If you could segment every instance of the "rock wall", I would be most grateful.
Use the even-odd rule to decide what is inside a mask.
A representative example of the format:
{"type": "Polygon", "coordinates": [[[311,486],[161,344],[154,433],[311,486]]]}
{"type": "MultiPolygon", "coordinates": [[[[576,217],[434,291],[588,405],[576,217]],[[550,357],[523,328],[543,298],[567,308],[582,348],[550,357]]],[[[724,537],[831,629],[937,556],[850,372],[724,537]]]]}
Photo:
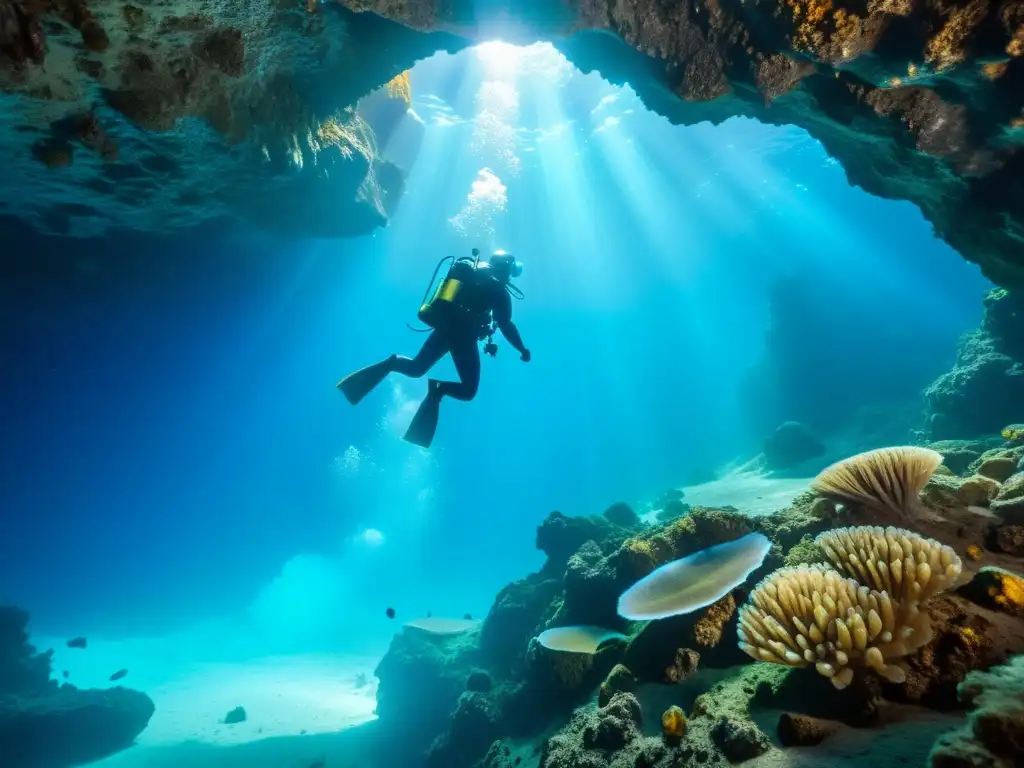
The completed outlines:
{"type": "Polygon", "coordinates": [[[960,346],[954,367],[934,381],[925,393],[926,409],[926,428],[933,439],[966,439],[997,435],[1005,426],[1024,420],[1024,297],[1024,292],[993,290],[984,299],[984,315],[981,327],[965,336],[960,346]]]}
{"type": "Polygon", "coordinates": [[[352,14],[337,6],[258,0],[232,2],[141,0],[136,4],[103,0],[1,0],[0,5],[0,156],[6,168],[0,180],[0,216],[15,217],[48,234],[82,236],[101,235],[115,229],[168,234],[210,224],[298,237],[358,236],[385,224],[403,192],[404,172],[380,155],[375,129],[391,132],[408,107],[408,93],[391,99],[399,108],[364,116],[353,109],[359,98],[407,69],[415,60],[455,44],[449,35],[423,35],[373,16],[352,14]]]}
{"type": "Polygon", "coordinates": [[[109,0],[3,0],[0,7],[0,122],[9,181],[0,186],[1,212],[29,219],[46,232],[97,231],[115,222],[142,229],[173,229],[216,218],[260,223],[271,213],[259,200],[275,193],[299,195],[285,216],[270,216],[266,226],[293,234],[346,236],[383,223],[387,207],[376,190],[373,156],[345,142],[321,157],[319,126],[423,57],[441,48],[454,50],[473,38],[552,39],[583,71],[598,70],[613,82],[629,81],[650,108],[678,123],[719,122],[735,114],[804,128],[842,163],[851,182],[880,197],[913,201],[934,225],[935,231],[1000,285],[1024,287],[1024,0],[874,0],[862,5],[823,0],[693,0],[669,4],[647,0],[499,0],[487,3],[438,3],[419,0],[350,0],[342,4],[401,22],[403,27],[312,0],[186,0],[173,6],[166,0],[129,4],[109,0]]]}

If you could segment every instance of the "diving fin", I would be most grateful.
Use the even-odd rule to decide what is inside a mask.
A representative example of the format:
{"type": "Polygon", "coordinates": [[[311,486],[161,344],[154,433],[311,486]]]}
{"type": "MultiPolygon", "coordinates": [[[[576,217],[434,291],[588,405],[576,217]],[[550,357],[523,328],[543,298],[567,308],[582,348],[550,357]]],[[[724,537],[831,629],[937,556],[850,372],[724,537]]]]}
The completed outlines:
{"type": "Polygon", "coordinates": [[[420,405],[404,436],[404,440],[424,448],[429,448],[435,435],[438,421],[441,398],[438,392],[439,383],[431,379],[428,393],[420,405]]]}
{"type": "Polygon", "coordinates": [[[337,383],[337,387],[351,404],[356,405],[371,391],[378,386],[393,369],[393,357],[356,371],[350,374],[337,383]]]}

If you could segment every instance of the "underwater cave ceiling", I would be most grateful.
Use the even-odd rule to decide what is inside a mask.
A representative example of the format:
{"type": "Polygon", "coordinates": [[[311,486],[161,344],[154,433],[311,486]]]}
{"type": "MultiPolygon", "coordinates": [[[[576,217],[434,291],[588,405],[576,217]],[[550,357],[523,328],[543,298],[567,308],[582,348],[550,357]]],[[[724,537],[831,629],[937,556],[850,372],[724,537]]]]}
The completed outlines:
{"type": "Polygon", "coordinates": [[[347,111],[359,98],[437,50],[456,51],[475,39],[552,40],[578,68],[633,86],[648,107],[676,123],[719,122],[734,114],[803,127],[842,164],[851,182],[878,196],[916,203],[942,238],[1007,288],[1024,286],[1024,0],[686,0],[348,0],[341,5],[310,0],[133,0],[0,0],[0,122],[5,170],[0,177],[0,215],[17,217],[50,234],[88,235],[118,228],[167,233],[220,220],[290,236],[352,236],[380,227],[402,193],[402,174],[376,152],[364,120],[347,111]]]}

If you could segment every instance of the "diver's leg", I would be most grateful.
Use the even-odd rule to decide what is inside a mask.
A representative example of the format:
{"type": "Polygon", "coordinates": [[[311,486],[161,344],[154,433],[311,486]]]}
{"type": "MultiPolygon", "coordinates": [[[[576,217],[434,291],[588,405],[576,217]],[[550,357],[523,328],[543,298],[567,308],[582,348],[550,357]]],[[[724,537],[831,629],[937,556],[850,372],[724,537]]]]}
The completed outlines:
{"type": "Polygon", "coordinates": [[[419,378],[426,374],[449,350],[449,343],[445,335],[436,330],[431,332],[415,357],[411,358],[396,355],[389,359],[391,371],[410,377],[419,378]]]}
{"type": "Polygon", "coordinates": [[[481,367],[480,351],[475,338],[468,337],[454,342],[451,346],[451,353],[460,381],[456,382],[438,382],[436,390],[439,397],[447,396],[458,400],[469,401],[473,399],[477,393],[480,381],[481,367]]]}

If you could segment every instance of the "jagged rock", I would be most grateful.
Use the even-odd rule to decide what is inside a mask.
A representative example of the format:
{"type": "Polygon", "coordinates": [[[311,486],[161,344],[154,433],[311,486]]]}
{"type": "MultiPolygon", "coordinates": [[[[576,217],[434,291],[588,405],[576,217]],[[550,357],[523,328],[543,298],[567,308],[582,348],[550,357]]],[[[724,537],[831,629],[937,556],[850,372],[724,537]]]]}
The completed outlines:
{"type": "Polygon", "coordinates": [[[50,680],[52,651],[40,654],[28,642],[27,626],[29,617],[25,611],[14,607],[0,607],[0,760],[6,768],[63,768],[95,761],[131,746],[137,735],[145,729],[155,710],[152,700],[143,693],[121,687],[99,690],[84,690],[50,680]]]}
{"type": "Polygon", "coordinates": [[[1014,325],[1024,314],[1024,290],[1013,294],[1004,290],[995,290],[986,295],[984,316],[981,328],[963,337],[953,369],[939,377],[925,392],[928,426],[933,435],[941,437],[965,438],[986,434],[998,435],[1003,426],[1019,415],[1020,403],[1024,401],[1024,346],[1014,325]]]}
{"type": "Polygon", "coordinates": [[[549,514],[538,528],[536,536],[536,548],[547,555],[550,567],[556,569],[561,568],[574,553],[587,541],[601,542],[609,532],[609,523],[604,517],[570,517],[556,511],[549,514]]]}
{"type": "Polygon", "coordinates": [[[772,470],[787,469],[824,454],[826,449],[823,443],[814,436],[807,427],[798,422],[791,421],[781,424],[771,436],[765,440],[764,451],[766,462],[765,469],[772,470]]]}
{"type": "Polygon", "coordinates": [[[987,672],[972,672],[959,687],[960,701],[971,708],[966,726],[950,734],[943,735],[933,747],[930,757],[930,768],[1008,768],[1024,764],[1024,656],[1019,656],[1006,665],[994,668],[987,672]]]}
{"type": "Polygon", "coordinates": [[[373,672],[378,679],[376,715],[382,727],[402,734],[402,739],[390,741],[388,746],[397,753],[391,756],[395,764],[421,761],[423,752],[438,735],[446,732],[450,723],[449,719],[465,689],[465,683],[472,670],[477,667],[480,654],[477,645],[479,633],[475,631],[458,635],[434,636],[405,629],[394,637],[387,652],[373,672]]]}
{"type": "Polygon", "coordinates": [[[493,742],[480,765],[480,768],[514,768],[521,763],[512,757],[511,750],[507,744],[500,740],[493,742]]]}
{"type": "Polygon", "coordinates": [[[634,747],[639,740],[642,717],[640,704],[631,693],[621,692],[612,697],[605,707],[583,708],[576,711],[567,726],[546,742],[540,764],[541,768],[574,768],[586,766],[621,765],[634,765],[626,762],[626,747],[634,747]]]}
{"type": "Polygon", "coordinates": [[[727,716],[717,720],[711,731],[711,736],[715,744],[719,747],[730,762],[737,763],[751,759],[767,751],[771,746],[770,740],[751,722],[727,716]]]}
{"type": "MultiPolygon", "coordinates": [[[[376,113],[364,117],[353,112],[357,101],[424,56],[464,45],[448,35],[425,36],[373,16],[353,14],[334,5],[310,15],[303,6],[251,0],[241,15],[230,3],[185,2],[144,8],[103,0],[76,0],[56,5],[13,0],[0,7],[0,93],[4,94],[0,136],[7,150],[7,171],[0,181],[0,207],[38,231],[84,238],[117,229],[163,234],[209,226],[221,232],[258,230],[295,237],[358,236],[384,224],[404,191],[404,171],[378,152],[386,144],[373,136],[376,113]],[[74,20],[78,35],[51,20],[56,16],[74,20]],[[36,41],[25,49],[23,34],[36,41]],[[22,42],[7,44],[10,34],[22,42]]],[[[401,120],[422,129],[403,103],[401,120]]]]}
{"type": "MultiPolygon", "coordinates": [[[[641,0],[625,6],[599,2],[551,5],[522,0],[492,13],[513,19],[520,40],[552,39],[582,71],[598,70],[614,82],[629,82],[649,107],[676,123],[719,122],[734,114],[807,129],[844,167],[850,181],[877,196],[914,201],[939,234],[998,283],[1016,287],[1024,282],[1020,116],[1024,91],[1019,86],[1023,32],[1018,2],[947,8],[935,0],[895,8],[887,3],[797,13],[803,6],[767,0],[731,8],[695,2],[682,14],[677,6],[641,0]]],[[[462,40],[412,30],[443,29],[471,36],[489,31],[495,16],[474,6],[387,0],[346,0],[348,8],[386,15],[412,28],[386,23],[368,13],[350,14],[334,4],[311,5],[254,1],[239,15],[233,5],[187,2],[174,7],[176,23],[168,24],[167,13],[125,12],[107,0],[69,3],[72,33],[63,24],[53,32],[44,22],[45,3],[5,2],[0,35],[0,86],[15,99],[4,111],[6,127],[22,126],[28,146],[45,132],[47,123],[84,107],[99,91],[111,110],[149,129],[170,131],[147,147],[124,147],[132,132],[119,116],[112,129],[135,176],[110,174],[94,167],[36,168],[29,152],[8,174],[19,183],[4,187],[4,200],[16,201],[12,191],[44,185],[48,195],[23,203],[20,215],[44,229],[61,204],[81,202],[80,186],[92,192],[84,205],[104,216],[94,227],[105,227],[111,218],[147,229],[192,222],[203,213],[175,197],[199,189],[210,217],[252,211],[225,205],[242,191],[256,189],[277,199],[291,191],[321,214],[312,191],[357,193],[354,171],[343,185],[324,187],[287,159],[310,123],[311,113],[323,120],[433,51],[465,45],[462,40]],[[217,161],[225,152],[224,140],[210,133],[189,147],[185,131],[171,128],[183,116],[201,117],[225,137],[241,142],[243,163],[217,161]],[[214,31],[238,29],[246,49],[240,78],[233,35],[224,34],[211,57],[198,42],[214,31]],[[176,165],[183,176],[153,205],[162,185],[138,174],[176,165]],[[301,179],[290,185],[259,164],[261,146],[301,179]],[[204,182],[223,179],[215,195],[204,182]]],[[[301,216],[291,228],[307,236],[358,230],[382,219],[372,202],[350,206],[337,229],[314,215],[301,216]]],[[[74,228],[66,210],[55,225],[74,228]]]]}
{"type": "Polygon", "coordinates": [[[507,670],[523,660],[529,641],[541,631],[546,617],[550,618],[553,611],[553,602],[561,591],[560,579],[534,574],[526,578],[512,583],[500,591],[482,626],[480,634],[480,649],[488,664],[495,669],[507,670]]]}
{"type": "Polygon", "coordinates": [[[426,768],[451,768],[455,766],[475,764],[476,760],[485,755],[488,748],[502,733],[499,710],[490,696],[483,693],[467,691],[459,697],[448,731],[433,744],[427,756],[426,768]]]}
{"type": "Polygon", "coordinates": [[[780,741],[783,746],[813,746],[821,743],[839,728],[839,724],[833,721],[825,720],[797,714],[784,713],[780,716],[777,729],[780,741]]]}

